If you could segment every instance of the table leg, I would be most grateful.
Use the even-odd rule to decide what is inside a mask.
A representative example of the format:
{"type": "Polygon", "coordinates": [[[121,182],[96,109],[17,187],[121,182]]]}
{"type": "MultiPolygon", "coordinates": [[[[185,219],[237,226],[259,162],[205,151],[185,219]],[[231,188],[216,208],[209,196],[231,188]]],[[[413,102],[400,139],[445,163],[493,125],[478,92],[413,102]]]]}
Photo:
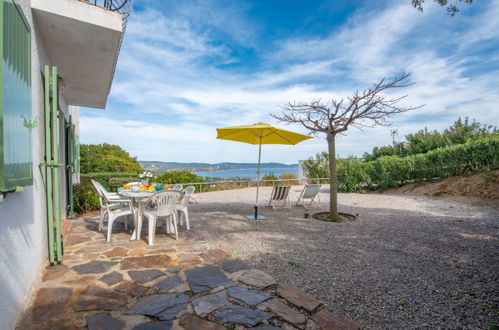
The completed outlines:
{"type": "Polygon", "coordinates": [[[144,203],[143,203],[139,201],[138,212],[138,221],[137,219],[138,224],[137,229],[136,240],[140,240],[140,236],[141,232],[143,219],[144,207],[144,203]]]}
{"type": "Polygon", "coordinates": [[[138,204],[138,210],[136,215],[134,218],[134,230],[130,239],[131,240],[140,240],[140,234],[142,226],[142,219],[144,211],[144,203],[143,203],[139,201],[138,204]]]}

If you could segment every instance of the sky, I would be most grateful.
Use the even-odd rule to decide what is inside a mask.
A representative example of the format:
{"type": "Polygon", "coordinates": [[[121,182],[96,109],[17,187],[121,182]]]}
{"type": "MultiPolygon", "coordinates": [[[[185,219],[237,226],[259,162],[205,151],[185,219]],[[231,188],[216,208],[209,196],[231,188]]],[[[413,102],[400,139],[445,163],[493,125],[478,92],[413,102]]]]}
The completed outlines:
{"type": "MultiPolygon", "coordinates": [[[[140,160],[187,162],[256,162],[258,146],[216,139],[216,128],[264,122],[289,130],[309,134],[304,127],[277,122],[268,113],[280,111],[280,106],[293,101],[329,100],[346,98],[357,90],[362,91],[384,77],[393,77],[405,72],[412,72],[413,86],[390,93],[389,97],[407,95],[401,104],[425,107],[392,118],[392,126],[363,129],[350,128],[345,136],[338,136],[336,149],[339,157],[360,156],[374,147],[392,144],[391,129],[397,129],[400,142],[406,134],[425,128],[441,130],[449,126],[459,117],[467,116],[485,124],[499,125],[499,1],[487,0],[476,1],[470,6],[461,4],[461,11],[454,17],[447,15],[445,9],[428,0],[422,13],[413,8],[410,0],[326,0],[194,1],[145,0],[136,1],[127,27],[106,109],[82,109],[80,142],[90,144],[110,143],[119,145],[140,160]]],[[[263,145],[262,162],[294,163],[328,149],[325,134],[320,134],[297,145],[263,145]]]]}

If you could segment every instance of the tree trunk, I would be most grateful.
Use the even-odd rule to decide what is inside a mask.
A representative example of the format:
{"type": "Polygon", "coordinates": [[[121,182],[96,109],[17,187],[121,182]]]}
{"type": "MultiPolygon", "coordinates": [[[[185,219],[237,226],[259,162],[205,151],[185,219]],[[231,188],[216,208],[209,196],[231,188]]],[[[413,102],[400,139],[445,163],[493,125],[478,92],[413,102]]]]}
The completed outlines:
{"type": "Polygon", "coordinates": [[[335,140],[335,134],[328,134],[327,137],[329,157],[330,186],[330,204],[329,213],[330,211],[329,217],[333,218],[338,216],[337,190],[337,180],[336,163],[335,140]]]}

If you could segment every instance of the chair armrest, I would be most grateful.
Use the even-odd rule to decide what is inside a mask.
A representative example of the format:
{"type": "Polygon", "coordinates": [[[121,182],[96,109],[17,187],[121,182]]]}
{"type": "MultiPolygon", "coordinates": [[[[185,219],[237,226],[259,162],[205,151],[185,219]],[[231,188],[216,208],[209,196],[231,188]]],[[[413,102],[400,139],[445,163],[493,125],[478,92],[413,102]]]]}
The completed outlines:
{"type": "Polygon", "coordinates": [[[115,203],[130,203],[133,202],[129,199],[113,199],[112,202],[115,203]]]}

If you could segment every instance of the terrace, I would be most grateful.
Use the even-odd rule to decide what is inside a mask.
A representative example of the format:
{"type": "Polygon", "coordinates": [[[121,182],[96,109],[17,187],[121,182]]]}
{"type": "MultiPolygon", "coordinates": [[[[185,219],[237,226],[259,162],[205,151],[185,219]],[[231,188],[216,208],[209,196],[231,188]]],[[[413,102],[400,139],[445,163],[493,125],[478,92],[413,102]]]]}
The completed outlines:
{"type": "MultiPolygon", "coordinates": [[[[358,215],[356,219],[335,222],[314,220],[310,214],[328,209],[329,187],[323,184],[320,194],[322,202],[313,211],[294,205],[302,188],[298,179],[286,180],[291,187],[291,210],[276,210],[266,207],[274,182],[263,180],[194,182],[199,202],[189,205],[191,229],[182,226],[177,241],[162,227],[157,227],[155,245],[149,245],[147,226],[143,226],[142,240],[131,240],[132,229],[117,222],[108,243],[104,230],[98,230],[99,214],[88,213],[74,219],[60,220],[74,215],[74,195],[80,175],[78,135],[79,127],[79,106],[102,108],[106,106],[132,4],[131,0],[0,0],[8,60],[3,64],[5,85],[2,96],[7,107],[0,111],[6,136],[0,147],[8,157],[0,162],[1,175],[4,167],[17,176],[0,175],[0,217],[7,232],[0,245],[3,250],[0,313],[4,328],[13,329],[202,329],[277,329],[482,328],[497,324],[498,209],[419,197],[384,194],[339,194],[340,211],[358,215]],[[251,221],[258,182],[264,186],[260,188],[260,214],[266,217],[265,221],[251,221]],[[21,83],[22,103],[12,102],[12,90],[21,83]],[[11,158],[23,150],[23,160],[11,158]]],[[[365,181],[357,181],[358,188],[386,188],[409,182],[422,182],[475,171],[497,169],[497,142],[487,144],[490,158],[485,160],[483,144],[471,142],[454,150],[455,154],[468,155],[462,164],[446,164],[457,157],[439,149],[446,156],[438,167],[433,164],[399,172],[365,181]]],[[[129,185],[128,212],[139,218],[131,206],[139,206],[137,186],[129,185]]],[[[114,191],[130,178],[130,173],[123,173],[114,180],[114,191]]],[[[94,207],[98,207],[96,195],[87,194],[94,207]]],[[[262,140],[269,135],[259,134],[259,141],[259,164],[262,140]]],[[[497,175],[486,172],[486,177],[495,182],[497,175]]],[[[164,187],[150,187],[149,196],[164,187]]],[[[406,162],[393,159],[395,166],[406,162]]],[[[378,168],[373,166],[370,172],[376,174],[378,168]]]]}
{"type": "MultiPolygon", "coordinates": [[[[130,241],[130,232],[121,227],[115,228],[111,243],[105,242],[105,234],[96,230],[98,218],[90,215],[69,221],[63,264],[47,269],[40,287],[24,317],[24,325],[42,328],[59,326],[96,329],[103,323],[129,329],[139,325],[157,323],[159,315],[149,309],[157,298],[164,297],[174,299],[173,305],[165,309],[168,317],[159,316],[165,326],[188,329],[212,328],[217,329],[256,325],[290,329],[339,327],[344,329],[365,328],[405,328],[415,324],[430,324],[434,326],[458,327],[468,320],[492,322],[495,316],[490,304],[493,298],[494,272],[492,263],[496,232],[492,232],[495,210],[410,196],[388,196],[380,194],[339,194],[340,205],[343,211],[360,213],[357,220],[340,223],[330,223],[304,217],[305,209],[296,206],[287,211],[273,211],[262,206],[262,211],[269,219],[265,221],[247,221],[244,216],[252,209],[255,187],[198,194],[201,203],[191,204],[191,231],[181,227],[179,242],[158,229],[155,246],[148,246],[146,230],[141,241],[130,241]],[[253,305],[237,298],[236,290],[254,289],[264,298],[253,305]],[[249,308],[255,315],[247,315],[249,308]]],[[[301,187],[293,186],[291,200],[295,202],[301,187]]],[[[262,200],[268,200],[271,187],[263,187],[262,200]]],[[[328,200],[327,188],[320,192],[323,206],[328,200]]],[[[476,328],[477,324],[469,323],[467,327],[476,328]]]]}

